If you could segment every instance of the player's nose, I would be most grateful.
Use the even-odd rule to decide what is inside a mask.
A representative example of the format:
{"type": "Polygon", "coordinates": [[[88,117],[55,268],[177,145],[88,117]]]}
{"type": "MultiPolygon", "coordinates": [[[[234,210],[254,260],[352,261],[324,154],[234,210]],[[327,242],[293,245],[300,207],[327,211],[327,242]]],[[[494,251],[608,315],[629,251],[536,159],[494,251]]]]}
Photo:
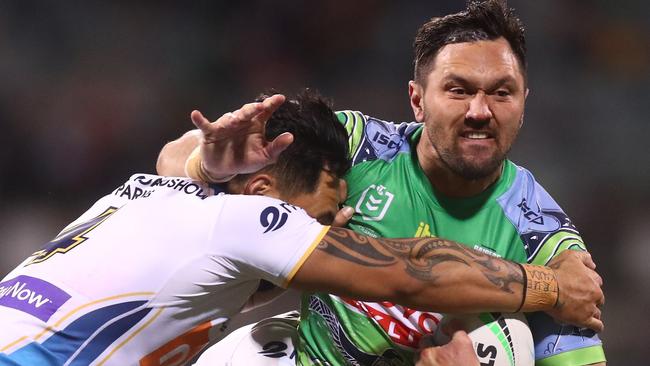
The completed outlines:
{"type": "Polygon", "coordinates": [[[490,120],[492,117],[492,112],[489,105],[488,101],[487,96],[483,91],[479,91],[474,95],[470,101],[466,115],[466,119],[476,121],[481,121],[490,120]]]}

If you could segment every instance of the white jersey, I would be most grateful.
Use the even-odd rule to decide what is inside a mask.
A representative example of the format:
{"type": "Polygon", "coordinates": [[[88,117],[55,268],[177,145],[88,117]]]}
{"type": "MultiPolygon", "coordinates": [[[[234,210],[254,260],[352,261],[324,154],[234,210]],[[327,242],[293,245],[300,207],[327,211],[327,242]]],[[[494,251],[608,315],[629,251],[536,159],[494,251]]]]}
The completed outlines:
{"type": "Polygon", "coordinates": [[[278,200],[266,197],[220,194],[218,187],[205,185],[183,178],[171,178],[139,174],[99,201],[41,250],[35,253],[0,281],[0,365],[181,365],[192,358],[211,340],[220,338],[228,319],[239,311],[262,279],[285,288],[328,229],[309,217],[303,210],[278,200]]]}

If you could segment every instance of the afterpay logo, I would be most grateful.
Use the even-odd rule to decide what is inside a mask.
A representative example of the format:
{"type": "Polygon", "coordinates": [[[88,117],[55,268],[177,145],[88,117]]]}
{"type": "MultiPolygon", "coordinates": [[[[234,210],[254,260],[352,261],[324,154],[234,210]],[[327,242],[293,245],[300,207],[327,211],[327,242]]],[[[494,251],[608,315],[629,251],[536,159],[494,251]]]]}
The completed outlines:
{"type": "Polygon", "coordinates": [[[360,212],[364,220],[369,221],[379,221],[384,217],[388,209],[394,198],[394,194],[390,192],[382,185],[378,186],[374,184],[368,187],[362,194],[356,206],[356,212],[360,212]]]}

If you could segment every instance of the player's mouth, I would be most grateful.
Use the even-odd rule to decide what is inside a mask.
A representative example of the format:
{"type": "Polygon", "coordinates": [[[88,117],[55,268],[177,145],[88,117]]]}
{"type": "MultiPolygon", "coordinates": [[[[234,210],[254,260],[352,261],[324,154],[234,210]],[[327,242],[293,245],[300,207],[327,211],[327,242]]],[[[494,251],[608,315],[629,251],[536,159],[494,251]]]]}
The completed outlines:
{"type": "Polygon", "coordinates": [[[494,135],[486,131],[464,131],[459,135],[463,138],[471,140],[482,140],[493,139],[494,135]]]}

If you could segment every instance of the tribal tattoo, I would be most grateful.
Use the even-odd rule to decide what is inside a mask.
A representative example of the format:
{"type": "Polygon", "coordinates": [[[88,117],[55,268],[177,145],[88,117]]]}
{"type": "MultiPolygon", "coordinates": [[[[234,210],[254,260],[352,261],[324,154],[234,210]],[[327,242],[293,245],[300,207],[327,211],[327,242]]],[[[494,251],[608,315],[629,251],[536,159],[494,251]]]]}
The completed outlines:
{"type": "Polygon", "coordinates": [[[414,278],[433,283],[438,277],[434,269],[437,265],[447,262],[455,262],[470,266],[476,266],[488,280],[504,292],[513,293],[510,285],[517,284],[523,285],[523,276],[520,268],[517,264],[502,260],[473,250],[455,242],[433,237],[402,239],[374,238],[358,234],[350,230],[332,227],[318,245],[319,249],[339,258],[365,266],[376,267],[390,266],[403,262],[406,266],[405,271],[414,278]]]}

